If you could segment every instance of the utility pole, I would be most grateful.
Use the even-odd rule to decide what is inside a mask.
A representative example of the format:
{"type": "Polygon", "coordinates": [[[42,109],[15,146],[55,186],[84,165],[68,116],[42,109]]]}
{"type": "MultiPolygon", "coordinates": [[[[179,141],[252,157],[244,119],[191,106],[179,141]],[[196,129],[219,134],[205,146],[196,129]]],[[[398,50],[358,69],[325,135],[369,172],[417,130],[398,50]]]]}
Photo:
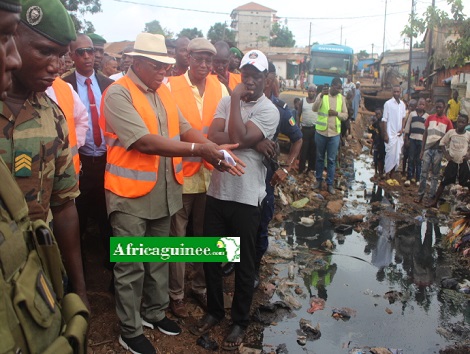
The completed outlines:
{"type": "MultiPolygon", "coordinates": [[[[428,29],[430,30],[429,43],[430,43],[429,48],[425,48],[428,50],[428,57],[427,61],[426,70],[427,75],[431,75],[431,59],[433,55],[433,40],[434,24],[431,23],[431,28],[428,29]]],[[[432,7],[434,11],[435,9],[435,0],[432,0],[432,7]]],[[[429,88],[430,83],[427,79],[426,82],[426,88],[429,88]]]]}
{"type": "Polygon", "coordinates": [[[409,56],[408,77],[408,102],[411,98],[411,80],[412,60],[412,46],[414,30],[413,26],[414,24],[414,14],[415,0],[412,0],[411,15],[410,28],[411,26],[410,41],[409,45],[410,47],[409,52],[409,56]]]}
{"type": "Polygon", "coordinates": [[[374,48],[374,43],[372,43],[371,46],[372,46],[371,57],[373,60],[374,48]]]}
{"type": "Polygon", "coordinates": [[[384,54],[385,52],[385,41],[386,25],[387,8],[387,0],[385,0],[385,8],[384,21],[384,25],[383,40],[383,44],[382,48],[384,54]]]}
{"type": "Polygon", "coordinates": [[[311,34],[312,26],[312,22],[310,22],[309,33],[309,51],[310,53],[311,41],[311,34]]]}
{"type": "Polygon", "coordinates": [[[342,45],[342,26],[341,24],[340,38],[340,45],[342,45]]]}

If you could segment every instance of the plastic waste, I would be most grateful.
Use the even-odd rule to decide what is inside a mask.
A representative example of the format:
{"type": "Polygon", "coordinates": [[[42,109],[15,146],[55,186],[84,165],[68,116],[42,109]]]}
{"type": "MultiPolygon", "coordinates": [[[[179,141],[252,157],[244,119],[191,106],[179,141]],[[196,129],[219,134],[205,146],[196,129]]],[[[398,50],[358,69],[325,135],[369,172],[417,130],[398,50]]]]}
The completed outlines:
{"type": "Polygon", "coordinates": [[[299,209],[304,207],[309,201],[309,199],[307,198],[303,198],[301,199],[296,201],[292,203],[292,207],[299,209]]]}

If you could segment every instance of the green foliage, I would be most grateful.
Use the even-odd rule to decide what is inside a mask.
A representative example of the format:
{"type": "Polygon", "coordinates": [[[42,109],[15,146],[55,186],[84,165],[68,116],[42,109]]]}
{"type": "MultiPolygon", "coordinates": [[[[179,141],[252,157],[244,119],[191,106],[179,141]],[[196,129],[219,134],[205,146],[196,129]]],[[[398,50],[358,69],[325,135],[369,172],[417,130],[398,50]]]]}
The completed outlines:
{"type": "Polygon", "coordinates": [[[270,41],[269,42],[270,46],[277,47],[293,47],[295,46],[295,42],[294,37],[292,33],[288,28],[287,26],[280,26],[279,23],[274,23],[274,24],[271,31],[272,37],[270,41]]]}
{"type": "Polygon", "coordinates": [[[77,32],[94,33],[95,29],[93,25],[90,21],[82,20],[81,21],[79,17],[83,16],[88,13],[93,14],[101,12],[101,0],[60,0],[64,6],[68,11],[74,23],[77,32]]]}
{"type": "Polygon", "coordinates": [[[172,32],[165,28],[163,28],[158,20],[153,20],[153,21],[146,23],[145,24],[144,32],[146,32],[154,34],[160,34],[167,38],[171,39],[173,36],[173,32],[172,32]]]}
{"type": "Polygon", "coordinates": [[[226,23],[216,23],[212,26],[211,26],[207,34],[207,39],[214,43],[218,41],[223,40],[229,42],[234,42],[235,40],[235,32],[233,31],[229,28],[228,27],[226,23]]]}
{"type": "Polygon", "coordinates": [[[195,38],[204,37],[202,31],[201,31],[195,27],[191,29],[189,28],[185,28],[181,30],[181,32],[176,36],[179,37],[187,37],[191,40],[195,38]]]}
{"type": "Polygon", "coordinates": [[[449,34],[456,34],[459,38],[454,41],[452,40],[447,42],[446,46],[450,56],[442,62],[437,64],[451,67],[464,65],[470,56],[470,19],[466,18],[463,9],[463,4],[462,0],[447,0],[447,4],[451,6],[451,16],[446,12],[435,7],[429,6],[424,14],[421,17],[415,14],[409,16],[409,24],[405,27],[401,33],[403,35],[416,38],[417,36],[422,34],[428,29],[430,30],[436,28],[442,29],[444,27],[452,28],[449,34]]]}
{"type": "Polygon", "coordinates": [[[413,44],[413,48],[425,48],[425,42],[423,41],[419,42],[420,43],[416,42],[413,44]]]}
{"type": "Polygon", "coordinates": [[[366,50],[360,50],[360,51],[357,55],[358,60],[364,59],[369,57],[369,55],[366,50]]]}

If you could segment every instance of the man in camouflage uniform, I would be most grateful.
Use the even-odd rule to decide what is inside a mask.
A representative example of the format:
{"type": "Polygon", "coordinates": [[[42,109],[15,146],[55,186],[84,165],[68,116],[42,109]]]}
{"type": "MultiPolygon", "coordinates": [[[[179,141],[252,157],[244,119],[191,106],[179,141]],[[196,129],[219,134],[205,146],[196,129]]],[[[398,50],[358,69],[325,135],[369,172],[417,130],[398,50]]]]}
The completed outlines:
{"type": "Polygon", "coordinates": [[[24,194],[28,204],[30,220],[49,220],[49,211],[52,212],[54,230],[64,261],[72,289],[88,304],[82,266],[77,212],[73,201],[79,194],[69,143],[67,124],[62,112],[54,102],[43,93],[51,85],[58,73],[59,65],[59,58],[67,52],[70,41],[76,38],[73,24],[69,15],[59,0],[24,0],[22,4],[21,20],[15,35],[23,67],[13,73],[13,85],[8,91],[8,96],[0,105],[0,156],[4,159],[24,194]]]}

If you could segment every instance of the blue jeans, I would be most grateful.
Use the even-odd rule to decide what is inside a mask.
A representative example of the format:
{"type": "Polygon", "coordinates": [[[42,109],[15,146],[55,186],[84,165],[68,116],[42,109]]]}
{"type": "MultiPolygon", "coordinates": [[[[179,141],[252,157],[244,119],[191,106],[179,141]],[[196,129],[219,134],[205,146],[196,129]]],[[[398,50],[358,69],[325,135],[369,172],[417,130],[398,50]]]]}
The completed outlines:
{"type": "Polygon", "coordinates": [[[410,181],[414,176],[416,179],[419,182],[421,174],[421,162],[419,158],[422,146],[422,140],[410,139],[409,142],[409,152],[408,167],[407,176],[410,181]]]}
{"type": "Polygon", "coordinates": [[[315,167],[317,181],[321,181],[323,180],[322,176],[324,164],[325,156],[325,152],[327,155],[327,180],[326,178],[327,185],[332,185],[334,181],[336,164],[336,159],[338,151],[340,140],[340,135],[329,137],[323,136],[317,132],[315,133],[316,155],[316,169],[315,167]]]}
{"type": "Polygon", "coordinates": [[[441,166],[441,162],[443,154],[440,149],[426,149],[423,155],[421,176],[420,180],[420,184],[418,192],[418,196],[421,198],[424,196],[426,188],[426,183],[428,176],[430,169],[432,174],[431,181],[431,186],[429,194],[432,199],[436,193],[441,166]]]}

